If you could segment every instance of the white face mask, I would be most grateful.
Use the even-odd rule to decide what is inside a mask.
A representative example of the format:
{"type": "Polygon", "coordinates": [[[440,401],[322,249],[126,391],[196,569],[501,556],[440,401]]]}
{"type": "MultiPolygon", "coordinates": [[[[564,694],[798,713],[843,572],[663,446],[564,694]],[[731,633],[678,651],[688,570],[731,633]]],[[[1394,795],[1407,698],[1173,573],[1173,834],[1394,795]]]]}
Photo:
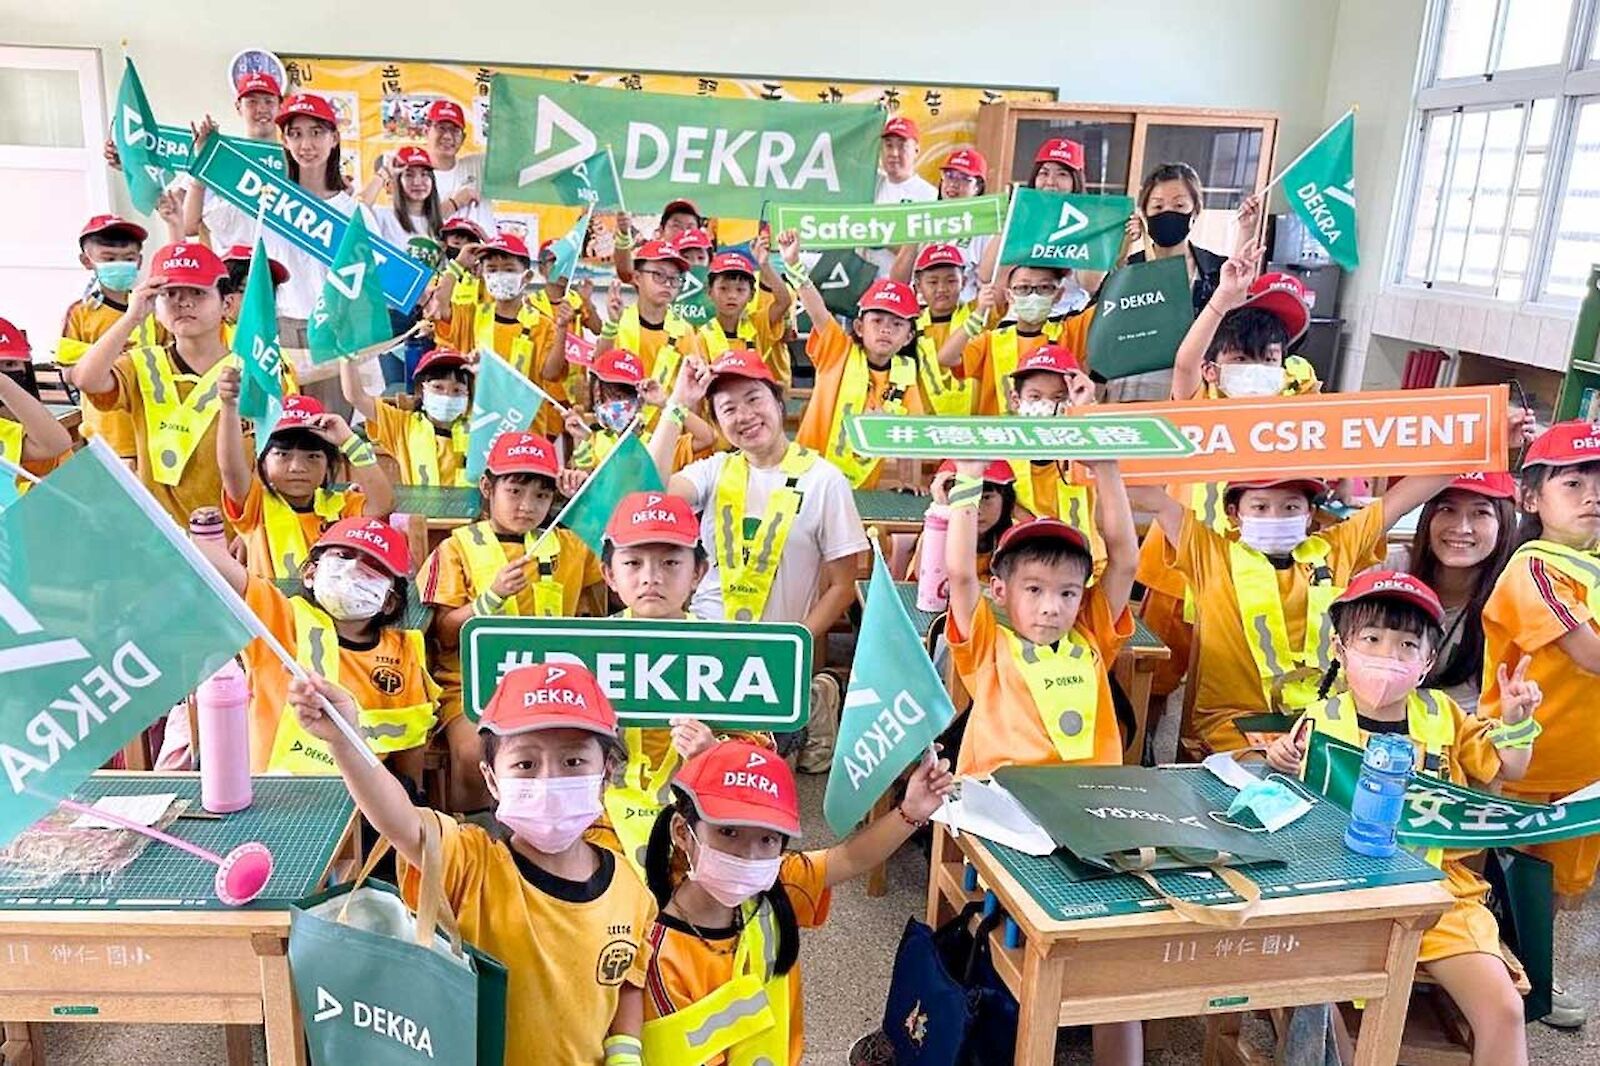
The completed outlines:
{"type": "Polygon", "coordinates": [[[317,562],[312,581],[312,592],[318,603],[335,620],[347,622],[364,621],[377,615],[382,610],[394,585],[388,577],[367,575],[361,572],[361,563],[356,559],[324,555],[317,562]]]}
{"type": "Polygon", "coordinates": [[[1286,376],[1282,365],[1262,364],[1228,364],[1219,366],[1219,386],[1222,393],[1229,397],[1244,397],[1278,395],[1283,392],[1286,376]]]}
{"type": "Polygon", "coordinates": [[[1059,405],[1055,401],[1045,400],[1018,400],[1016,407],[1016,413],[1019,417],[1028,418],[1046,418],[1053,417],[1058,413],[1059,405]]]}
{"type": "Polygon", "coordinates": [[[1042,322],[1047,318],[1055,302],[1056,297],[1048,294],[1029,294],[1011,298],[1011,307],[1019,321],[1030,323],[1042,322]]]}
{"type": "Polygon", "coordinates": [[[422,399],[422,409],[429,418],[438,423],[445,424],[453,422],[467,411],[468,397],[429,392],[424,392],[422,399]]]}
{"type": "Polygon", "coordinates": [[[525,285],[525,272],[520,271],[485,272],[484,277],[485,287],[491,297],[497,300],[511,300],[523,294],[525,285]]]}
{"type": "Polygon", "coordinates": [[[1306,538],[1309,527],[1310,514],[1279,517],[1240,516],[1240,540],[1249,547],[1266,555],[1279,555],[1288,554],[1306,538]]]}

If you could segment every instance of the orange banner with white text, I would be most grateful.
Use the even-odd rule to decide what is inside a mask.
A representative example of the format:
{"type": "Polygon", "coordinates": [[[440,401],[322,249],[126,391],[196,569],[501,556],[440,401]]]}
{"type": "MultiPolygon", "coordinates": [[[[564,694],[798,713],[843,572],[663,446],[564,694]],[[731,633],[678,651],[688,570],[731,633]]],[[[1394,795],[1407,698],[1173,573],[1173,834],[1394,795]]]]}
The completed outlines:
{"type": "Polygon", "coordinates": [[[1162,415],[1197,446],[1195,454],[1181,458],[1123,460],[1121,470],[1130,484],[1243,480],[1282,475],[1302,475],[1326,478],[1451,474],[1504,471],[1507,467],[1507,427],[1508,385],[1457,388],[1316,394],[1291,397],[1225,398],[1175,402],[1118,404],[1116,413],[1162,415]]]}

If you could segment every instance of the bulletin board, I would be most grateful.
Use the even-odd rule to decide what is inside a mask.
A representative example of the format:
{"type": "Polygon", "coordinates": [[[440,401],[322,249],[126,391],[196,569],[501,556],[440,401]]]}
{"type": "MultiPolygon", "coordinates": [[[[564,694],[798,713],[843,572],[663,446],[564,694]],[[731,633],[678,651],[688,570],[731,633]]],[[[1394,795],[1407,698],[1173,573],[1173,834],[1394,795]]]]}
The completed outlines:
{"type": "MultiPolygon", "coordinates": [[[[434,99],[449,98],[464,106],[468,122],[462,154],[485,152],[491,78],[498,72],[610,87],[623,91],[648,91],[733,98],[832,103],[868,103],[915,120],[922,134],[919,172],[936,182],[939,162],[955,145],[976,143],[978,110],[996,102],[1052,102],[1058,98],[1054,89],[1003,86],[935,85],[798,78],[506,64],[491,65],[396,59],[282,54],[291,85],[328,97],[340,119],[342,147],[350,173],[368,177],[379,154],[424,141],[424,115],[434,99]]],[[[565,233],[579,216],[575,208],[496,201],[496,217],[525,237],[547,238],[565,233]]],[[[753,221],[718,219],[718,243],[743,241],[754,233],[753,221]]],[[[588,255],[609,257],[609,233],[601,229],[592,236],[588,255]]],[[[635,227],[648,235],[658,220],[642,216],[634,220],[635,227]]]]}

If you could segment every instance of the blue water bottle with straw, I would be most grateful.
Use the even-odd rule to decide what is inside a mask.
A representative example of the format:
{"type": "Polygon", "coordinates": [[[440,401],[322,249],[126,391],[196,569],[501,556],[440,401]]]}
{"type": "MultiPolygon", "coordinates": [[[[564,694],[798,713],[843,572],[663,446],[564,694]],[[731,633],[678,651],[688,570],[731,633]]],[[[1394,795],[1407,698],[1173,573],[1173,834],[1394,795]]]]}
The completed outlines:
{"type": "Polygon", "coordinates": [[[1374,734],[1369,738],[1363,757],[1361,770],[1352,800],[1350,822],[1343,841],[1351,851],[1377,858],[1388,858],[1397,851],[1396,831],[1403,809],[1405,793],[1414,769],[1415,749],[1408,736],[1401,734],[1374,734]]]}

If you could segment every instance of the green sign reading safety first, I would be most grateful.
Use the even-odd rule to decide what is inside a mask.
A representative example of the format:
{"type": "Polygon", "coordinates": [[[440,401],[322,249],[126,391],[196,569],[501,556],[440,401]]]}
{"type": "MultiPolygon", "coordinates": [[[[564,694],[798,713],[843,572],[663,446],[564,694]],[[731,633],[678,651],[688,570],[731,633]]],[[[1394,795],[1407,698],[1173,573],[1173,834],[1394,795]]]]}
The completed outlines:
{"type": "Polygon", "coordinates": [[[696,717],[714,728],[793,732],[808,722],[812,640],[807,628],[793,623],[763,624],[611,618],[605,619],[487,617],[468,620],[460,636],[465,713],[476,722],[502,676],[514,668],[544,662],[581,664],[592,671],[626,727],[666,727],[674,717],[696,717]]]}

